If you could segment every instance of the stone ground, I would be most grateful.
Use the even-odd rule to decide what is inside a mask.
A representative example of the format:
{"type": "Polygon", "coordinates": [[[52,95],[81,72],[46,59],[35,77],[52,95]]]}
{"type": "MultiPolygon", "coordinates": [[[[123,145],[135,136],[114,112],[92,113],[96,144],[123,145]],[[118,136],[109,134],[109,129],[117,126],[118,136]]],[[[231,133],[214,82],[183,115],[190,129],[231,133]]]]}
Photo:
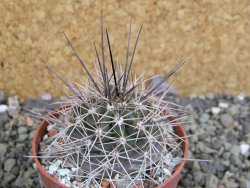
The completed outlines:
{"type": "MultiPolygon", "coordinates": [[[[187,162],[180,182],[178,188],[199,188],[203,187],[210,188],[250,188],[250,97],[245,97],[244,95],[234,96],[223,94],[218,95],[209,94],[182,98],[173,97],[170,99],[186,107],[187,111],[191,114],[187,120],[192,122],[185,127],[190,137],[189,158],[194,159],[187,162]],[[210,160],[210,162],[202,162],[202,160],[210,160]]],[[[45,107],[53,109],[54,106],[47,105],[52,102],[49,95],[44,95],[43,99],[33,100],[26,99],[23,103],[19,104],[17,97],[4,98],[4,93],[0,91],[0,181],[0,187],[6,188],[19,187],[35,188],[40,186],[38,175],[34,167],[34,163],[32,158],[26,157],[31,155],[31,142],[34,132],[40,121],[31,118],[26,109],[45,107]]]]}

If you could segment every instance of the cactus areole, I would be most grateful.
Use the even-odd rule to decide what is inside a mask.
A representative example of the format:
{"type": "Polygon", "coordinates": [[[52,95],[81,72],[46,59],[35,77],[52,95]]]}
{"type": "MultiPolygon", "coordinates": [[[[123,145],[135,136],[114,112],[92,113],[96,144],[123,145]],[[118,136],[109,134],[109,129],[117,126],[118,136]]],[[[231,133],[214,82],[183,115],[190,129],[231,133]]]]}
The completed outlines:
{"type": "Polygon", "coordinates": [[[184,64],[185,60],[176,65],[172,70],[162,77],[159,81],[149,88],[144,87],[145,81],[142,77],[132,78],[131,71],[134,57],[142,27],[140,29],[133,48],[130,51],[131,22],[129,27],[127,51],[124,66],[114,62],[108,30],[104,32],[103,19],[101,17],[101,55],[94,44],[96,58],[95,62],[96,71],[90,71],[65,34],[67,42],[87,75],[86,79],[81,76],[79,70],[73,69],[80,78],[77,83],[69,79],[65,79],[42,60],[53,74],[68,87],[72,94],[63,101],[61,107],[45,116],[33,139],[33,154],[43,182],[47,188],[66,187],[96,187],[130,188],[139,187],[167,187],[176,187],[179,180],[180,173],[187,157],[188,141],[184,129],[178,120],[186,115],[181,107],[166,100],[168,89],[161,91],[156,89],[184,64]],[[108,50],[103,49],[107,44],[108,50]]]}

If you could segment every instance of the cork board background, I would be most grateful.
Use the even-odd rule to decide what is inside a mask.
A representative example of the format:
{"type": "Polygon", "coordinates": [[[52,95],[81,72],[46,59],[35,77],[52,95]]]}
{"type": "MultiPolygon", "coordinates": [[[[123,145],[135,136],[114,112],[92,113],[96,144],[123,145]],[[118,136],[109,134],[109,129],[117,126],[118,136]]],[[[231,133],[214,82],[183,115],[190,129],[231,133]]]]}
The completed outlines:
{"type": "Polygon", "coordinates": [[[19,95],[23,97],[37,97],[41,92],[46,91],[56,96],[61,95],[49,81],[53,78],[40,62],[39,57],[43,58],[54,68],[60,72],[65,71],[69,76],[74,73],[68,69],[65,60],[77,65],[77,61],[65,40],[62,32],[66,32],[74,45],[88,65],[92,68],[92,57],[94,53],[93,42],[100,43],[100,13],[102,8],[105,16],[105,24],[110,32],[114,54],[120,62],[125,60],[125,54],[128,24],[132,15],[132,44],[142,23],[143,29],[137,53],[135,57],[134,71],[139,74],[142,69],[147,69],[147,75],[153,75],[162,71],[167,71],[185,56],[189,55],[189,62],[175,76],[175,86],[181,95],[186,95],[210,92],[225,92],[233,94],[245,93],[250,95],[250,0],[219,0],[162,1],[128,0],[97,1],[81,0],[74,1],[38,0],[22,0],[18,1],[8,0],[0,2],[0,89],[6,91],[8,95],[19,95]]]}

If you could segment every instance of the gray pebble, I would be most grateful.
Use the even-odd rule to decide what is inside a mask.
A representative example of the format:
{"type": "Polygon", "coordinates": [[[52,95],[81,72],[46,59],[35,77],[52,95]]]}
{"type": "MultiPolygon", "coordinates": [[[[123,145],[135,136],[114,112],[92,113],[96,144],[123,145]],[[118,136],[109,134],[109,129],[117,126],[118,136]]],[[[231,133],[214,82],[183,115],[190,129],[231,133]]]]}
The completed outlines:
{"type": "Polygon", "coordinates": [[[249,133],[245,135],[246,141],[246,143],[250,143],[250,131],[249,133]]]}
{"type": "Polygon", "coordinates": [[[193,173],[194,181],[195,185],[202,185],[204,182],[204,174],[202,172],[198,171],[194,171],[193,173]]]}
{"type": "Polygon", "coordinates": [[[250,133],[250,126],[249,122],[244,122],[242,125],[242,127],[244,135],[250,133]]]}
{"type": "Polygon", "coordinates": [[[4,163],[4,169],[5,171],[10,172],[10,171],[16,163],[16,160],[12,158],[11,159],[7,159],[4,163]]]}
{"type": "Polygon", "coordinates": [[[16,143],[16,148],[21,148],[25,147],[25,143],[16,143]]]}
{"type": "Polygon", "coordinates": [[[212,93],[207,93],[206,96],[207,98],[213,100],[214,98],[214,94],[212,93]]]}
{"type": "Polygon", "coordinates": [[[2,161],[4,158],[5,154],[7,151],[8,145],[6,144],[0,143],[0,160],[2,161]]]}
{"type": "Polygon", "coordinates": [[[206,188],[216,188],[218,184],[218,178],[212,174],[213,175],[209,175],[206,181],[206,188]]]}
{"type": "Polygon", "coordinates": [[[21,170],[16,180],[15,179],[15,184],[14,185],[18,187],[21,187],[25,185],[24,179],[23,175],[24,177],[24,172],[25,171],[21,170]]]}
{"type": "Polygon", "coordinates": [[[23,116],[18,116],[18,120],[17,125],[19,127],[24,127],[27,128],[25,127],[26,125],[25,117],[23,116]]]}
{"type": "Polygon", "coordinates": [[[0,180],[4,174],[3,168],[2,170],[0,167],[0,180]]]}
{"type": "Polygon", "coordinates": [[[18,138],[18,140],[19,142],[24,141],[28,138],[28,134],[26,133],[24,134],[20,134],[18,138]]]}
{"type": "Polygon", "coordinates": [[[226,127],[227,127],[232,124],[234,120],[233,119],[231,115],[229,114],[223,114],[222,116],[221,114],[220,120],[223,126],[226,127]]]}
{"type": "Polygon", "coordinates": [[[239,144],[238,143],[238,133],[232,130],[229,131],[223,134],[226,134],[227,142],[233,145],[239,144]]]}
{"type": "Polygon", "coordinates": [[[217,151],[210,148],[202,142],[198,142],[197,145],[197,149],[199,149],[200,153],[204,152],[208,154],[214,153],[218,152],[217,151]]]}
{"type": "Polygon", "coordinates": [[[19,168],[20,167],[16,165],[12,167],[14,168],[11,169],[11,173],[15,175],[18,175],[20,170],[19,168]]]}
{"type": "Polygon", "coordinates": [[[230,159],[230,163],[233,165],[238,166],[241,162],[241,160],[238,154],[237,156],[235,155],[231,155],[229,161],[230,159]]]}
{"type": "Polygon", "coordinates": [[[235,181],[231,180],[229,182],[228,180],[225,184],[227,188],[239,188],[238,182],[237,184],[235,181]]]}
{"type": "Polygon", "coordinates": [[[235,156],[239,156],[240,154],[240,150],[241,152],[240,146],[236,145],[233,145],[230,150],[231,153],[235,156]]]}
{"type": "Polygon", "coordinates": [[[205,113],[204,115],[203,113],[200,119],[200,120],[202,123],[206,123],[209,119],[210,118],[209,114],[205,113]]]}
{"type": "Polygon", "coordinates": [[[230,107],[228,111],[229,111],[230,114],[234,116],[239,114],[239,106],[237,105],[233,105],[235,106],[230,107]]]}
{"type": "Polygon", "coordinates": [[[12,130],[10,133],[10,136],[14,136],[17,135],[17,131],[16,130],[12,130]]]}
{"type": "Polygon", "coordinates": [[[199,97],[198,98],[202,99],[203,100],[207,99],[206,98],[206,96],[201,94],[197,96],[199,97]]]}
{"type": "Polygon", "coordinates": [[[201,169],[198,161],[194,161],[194,163],[192,167],[192,171],[200,171],[201,169]]]}
{"type": "Polygon", "coordinates": [[[230,147],[231,149],[231,144],[227,142],[224,142],[224,145],[225,151],[229,151],[230,147]]]}
{"type": "Polygon", "coordinates": [[[27,132],[27,128],[22,126],[23,127],[19,127],[18,130],[18,134],[28,133],[27,132]]]}
{"type": "Polygon", "coordinates": [[[9,182],[15,179],[17,177],[11,173],[4,173],[3,182],[1,182],[5,185],[9,182]]]}
{"type": "Polygon", "coordinates": [[[29,178],[31,175],[35,173],[35,170],[31,167],[30,167],[25,171],[24,176],[25,178],[29,178]]]}
{"type": "Polygon", "coordinates": [[[234,174],[232,172],[228,171],[226,171],[223,177],[222,182],[225,183],[227,182],[229,178],[233,177],[234,174]]]}
{"type": "Polygon", "coordinates": [[[225,164],[224,166],[223,164],[220,160],[216,160],[215,163],[215,168],[218,173],[223,173],[224,176],[224,172],[226,168],[225,164]]]}
{"type": "Polygon", "coordinates": [[[183,178],[181,181],[181,185],[184,187],[190,187],[192,180],[191,180],[187,178],[183,178]]]}
{"type": "Polygon", "coordinates": [[[230,162],[228,161],[222,161],[222,165],[226,166],[224,167],[229,167],[230,166],[230,162]]]}
{"type": "Polygon", "coordinates": [[[3,113],[1,113],[0,116],[0,130],[2,130],[6,122],[8,122],[10,118],[9,117],[7,112],[3,113]]]}
{"type": "Polygon", "coordinates": [[[212,139],[212,143],[211,141],[210,145],[213,149],[218,150],[223,149],[223,141],[221,139],[214,137],[212,139]]]}

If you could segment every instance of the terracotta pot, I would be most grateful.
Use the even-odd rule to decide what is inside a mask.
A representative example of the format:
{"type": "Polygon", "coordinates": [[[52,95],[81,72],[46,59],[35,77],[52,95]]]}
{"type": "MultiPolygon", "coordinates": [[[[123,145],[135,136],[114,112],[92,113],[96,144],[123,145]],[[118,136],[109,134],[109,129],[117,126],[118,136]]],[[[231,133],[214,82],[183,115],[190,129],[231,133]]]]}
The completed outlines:
{"type": "MultiPolygon", "coordinates": [[[[45,187],[46,188],[68,188],[68,187],[60,183],[59,181],[48,174],[39,161],[39,158],[37,158],[38,155],[39,145],[43,138],[43,137],[47,132],[47,128],[48,124],[46,121],[42,121],[35,134],[33,138],[32,145],[32,151],[36,165],[38,169],[40,177],[45,187]]],[[[176,188],[179,181],[180,180],[181,172],[183,168],[187,158],[188,158],[188,140],[186,136],[186,133],[183,127],[175,118],[171,118],[173,122],[174,119],[176,124],[177,122],[177,126],[173,127],[177,135],[184,138],[183,139],[184,141],[182,147],[183,147],[184,159],[177,167],[172,176],[172,177],[167,179],[162,183],[155,188],[176,188]]],[[[58,116],[58,115],[55,110],[54,118],[58,116]]],[[[140,188],[140,185],[136,186],[140,188]]]]}

